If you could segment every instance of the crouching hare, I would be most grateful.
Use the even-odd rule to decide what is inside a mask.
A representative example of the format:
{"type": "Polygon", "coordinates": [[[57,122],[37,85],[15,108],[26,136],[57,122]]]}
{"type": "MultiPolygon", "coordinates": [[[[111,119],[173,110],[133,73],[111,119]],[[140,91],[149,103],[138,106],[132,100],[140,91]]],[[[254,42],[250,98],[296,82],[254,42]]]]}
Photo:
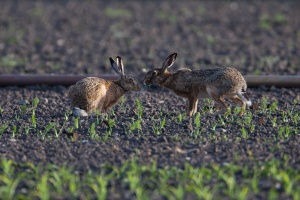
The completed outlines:
{"type": "Polygon", "coordinates": [[[166,58],[161,68],[157,68],[149,71],[144,78],[144,84],[148,85],[155,84],[173,90],[178,95],[189,100],[187,110],[189,117],[195,114],[197,110],[198,98],[211,98],[221,106],[221,110],[215,113],[215,115],[226,113],[228,109],[227,105],[223,102],[225,97],[237,103],[242,103],[242,109],[239,115],[242,116],[246,106],[251,106],[251,102],[246,94],[247,84],[240,72],[233,68],[228,67],[224,68],[211,68],[195,70],[185,69],[181,69],[174,73],[169,72],[168,68],[172,66],[176,59],[178,53],[173,53],[166,58]]]}
{"type": "Polygon", "coordinates": [[[121,57],[117,56],[116,61],[111,58],[109,58],[111,65],[115,72],[119,74],[120,77],[119,80],[111,81],[106,80],[96,77],[88,77],[83,79],[79,81],[74,85],[70,87],[69,92],[69,96],[72,110],[74,115],[79,116],[87,116],[97,109],[103,112],[106,112],[108,108],[112,106],[117,103],[121,96],[130,91],[141,91],[141,84],[136,80],[124,74],[124,68],[123,63],[121,57]]]}

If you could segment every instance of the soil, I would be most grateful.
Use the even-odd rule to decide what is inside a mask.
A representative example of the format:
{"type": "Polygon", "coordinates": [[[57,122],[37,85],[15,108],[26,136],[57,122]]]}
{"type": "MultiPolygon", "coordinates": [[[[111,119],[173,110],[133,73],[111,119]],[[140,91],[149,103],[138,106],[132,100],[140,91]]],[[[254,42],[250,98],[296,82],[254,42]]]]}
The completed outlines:
{"type": "MultiPolygon", "coordinates": [[[[207,104],[204,100],[200,100],[199,105],[202,132],[197,138],[193,132],[196,128],[193,118],[185,117],[185,100],[165,90],[154,89],[144,90],[138,93],[132,92],[125,95],[125,101],[118,104],[111,110],[109,116],[98,115],[80,118],[78,130],[69,131],[74,125],[75,117],[71,116],[66,120],[65,116],[70,114],[70,109],[68,105],[67,88],[60,86],[53,87],[43,86],[22,87],[6,87],[1,89],[0,105],[2,109],[1,116],[1,124],[9,124],[8,129],[2,135],[0,142],[1,156],[22,162],[29,161],[35,163],[53,163],[59,165],[66,162],[77,170],[86,172],[88,169],[99,170],[102,164],[107,162],[119,166],[127,160],[137,156],[139,163],[148,164],[155,160],[161,168],[168,165],[182,167],[186,161],[195,166],[200,166],[209,163],[221,163],[233,162],[237,164],[248,165],[257,161],[265,161],[273,158],[282,159],[288,154],[289,164],[299,169],[300,165],[300,154],[299,147],[300,137],[296,134],[286,138],[278,138],[278,127],[272,127],[271,120],[277,116],[279,124],[283,120],[280,111],[295,110],[300,110],[300,104],[294,104],[294,100],[300,101],[300,88],[289,89],[269,88],[262,87],[248,89],[249,96],[254,100],[255,104],[262,105],[262,98],[267,98],[269,106],[274,102],[278,102],[277,111],[269,116],[263,116],[260,109],[252,109],[248,110],[253,114],[253,122],[255,129],[252,133],[249,132],[248,138],[242,138],[241,131],[243,124],[239,124],[240,117],[232,112],[227,119],[223,117],[224,124],[220,124],[219,120],[205,111],[207,104]],[[140,101],[143,107],[143,112],[141,120],[141,130],[129,131],[132,121],[138,120],[138,109],[136,105],[136,98],[140,101]],[[32,117],[32,106],[35,96],[40,100],[35,112],[37,127],[33,128],[32,117]],[[52,129],[44,137],[45,129],[51,123],[56,123],[57,131],[62,133],[57,137],[52,129]],[[111,136],[105,137],[109,129],[107,119],[114,119],[115,125],[112,129],[111,136]],[[165,117],[166,121],[164,127],[158,132],[154,131],[154,127],[160,123],[165,117]],[[97,137],[92,139],[90,130],[93,123],[97,124],[95,130],[97,137]],[[22,112],[22,103],[26,103],[27,110],[22,112]],[[13,128],[14,124],[18,128],[13,138],[13,128]],[[177,119],[181,113],[183,117],[182,122],[177,119]],[[218,123],[214,131],[213,127],[214,123],[218,123]],[[31,127],[27,134],[26,127],[31,127]]],[[[290,126],[300,127],[300,121],[294,123],[290,121],[290,126]]]]}
{"type": "MultiPolygon", "coordinates": [[[[126,73],[133,74],[144,72],[155,66],[160,66],[165,57],[173,52],[178,52],[179,56],[171,71],[184,67],[195,69],[210,66],[234,66],[244,74],[286,74],[293,75],[300,74],[300,34],[299,1],[183,1],[98,1],[2,1],[0,11],[0,73],[13,73],[24,74],[28,73],[83,74],[99,74],[114,73],[108,61],[108,57],[120,55],[124,59],[126,73]]],[[[0,156],[20,162],[32,162],[36,164],[65,164],[84,174],[87,170],[99,171],[104,163],[120,166],[129,159],[136,158],[139,163],[148,164],[156,160],[159,167],[170,166],[183,167],[186,162],[194,166],[201,166],[211,163],[225,164],[232,163],[251,166],[255,162],[265,162],[274,158],[284,160],[296,169],[300,169],[299,132],[287,137],[278,137],[279,127],[273,127],[271,121],[276,117],[282,123],[282,111],[293,109],[300,110],[300,88],[268,88],[263,86],[248,89],[248,94],[258,108],[250,108],[255,129],[246,138],[242,137],[240,118],[232,112],[228,118],[222,117],[223,122],[208,113],[210,103],[201,99],[198,106],[201,124],[201,134],[195,135],[197,129],[193,118],[185,117],[186,101],[167,90],[156,87],[144,89],[138,93],[131,92],[110,111],[109,115],[97,115],[79,119],[79,128],[72,130],[77,118],[71,116],[66,86],[37,86],[17,87],[13,86],[0,88],[0,125],[9,124],[7,129],[0,137],[0,156]],[[263,98],[267,98],[268,106],[277,101],[279,106],[269,117],[261,113],[263,98]],[[141,120],[141,130],[129,130],[132,123],[138,119],[137,97],[143,106],[143,112],[141,120]],[[34,97],[40,99],[34,114],[38,125],[33,127],[32,117],[34,97]],[[57,127],[58,138],[52,128],[44,135],[51,122],[57,127]],[[154,130],[165,117],[166,123],[159,131],[154,130]],[[109,133],[109,119],[113,120],[115,124],[109,133]],[[91,129],[95,122],[95,136],[91,129]],[[178,119],[182,114],[182,122],[178,119]]],[[[290,118],[286,124],[299,129],[300,122],[293,122],[290,118]]]]}
{"type": "Polygon", "coordinates": [[[108,59],[110,57],[121,56],[125,63],[127,73],[135,74],[138,72],[147,71],[149,67],[160,66],[165,57],[174,52],[180,53],[174,69],[186,67],[195,69],[210,66],[234,66],[244,74],[300,74],[300,30],[300,19],[298,15],[300,7],[300,1],[282,1],[199,1],[177,2],[165,1],[129,1],[125,2],[119,1],[19,1],[1,1],[0,16],[0,62],[0,73],[26,73],[87,74],[114,73],[110,66],[108,59]]]}

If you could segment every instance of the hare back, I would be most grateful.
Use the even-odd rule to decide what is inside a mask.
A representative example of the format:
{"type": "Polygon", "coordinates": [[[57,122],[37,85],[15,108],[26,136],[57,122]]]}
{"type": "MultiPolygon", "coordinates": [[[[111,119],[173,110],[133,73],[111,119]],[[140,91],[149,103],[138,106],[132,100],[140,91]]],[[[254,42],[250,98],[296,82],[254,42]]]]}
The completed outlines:
{"type": "Polygon", "coordinates": [[[235,69],[233,68],[223,68],[222,70],[218,71],[205,80],[205,84],[213,87],[217,90],[219,94],[236,93],[237,93],[243,90],[245,91],[247,87],[246,82],[241,73],[235,69]]]}
{"type": "Polygon", "coordinates": [[[93,110],[97,109],[101,104],[101,102],[105,97],[107,90],[107,89],[110,84],[110,82],[100,78],[94,77],[88,77],[79,81],[74,85],[70,87],[69,91],[69,95],[71,102],[71,106],[73,107],[77,107],[81,109],[85,110],[89,113],[93,110]]]}
{"type": "Polygon", "coordinates": [[[165,85],[176,90],[181,91],[191,92],[192,89],[196,87],[205,90],[205,88],[206,80],[211,77],[216,73],[217,73],[223,69],[221,68],[211,68],[213,69],[208,68],[208,69],[191,70],[185,69],[181,69],[179,70],[175,73],[170,76],[166,82],[165,85]]]}

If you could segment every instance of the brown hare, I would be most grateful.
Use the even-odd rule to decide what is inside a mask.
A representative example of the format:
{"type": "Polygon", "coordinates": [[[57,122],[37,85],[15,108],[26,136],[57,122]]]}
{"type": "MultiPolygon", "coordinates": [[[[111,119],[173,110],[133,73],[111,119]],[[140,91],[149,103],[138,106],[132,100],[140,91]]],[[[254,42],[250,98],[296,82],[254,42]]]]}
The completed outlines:
{"type": "Polygon", "coordinates": [[[247,84],[240,72],[233,68],[228,67],[224,68],[211,68],[195,70],[185,69],[181,69],[174,73],[169,72],[168,68],[172,66],[176,59],[178,53],[173,53],[166,58],[161,68],[157,68],[149,71],[144,78],[144,84],[149,85],[154,84],[173,90],[178,95],[189,100],[187,110],[189,117],[195,114],[197,110],[198,98],[211,98],[221,106],[221,110],[215,113],[215,115],[227,112],[228,107],[224,102],[224,98],[230,99],[237,103],[242,103],[242,109],[239,115],[243,115],[246,105],[251,107],[251,102],[246,94],[247,84]]]}
{"type": "Polygon", "coordinates": [[[115,72],[119,73],[120,79],[118,80],[110,81],[106,80],[96,77],[87,77],[79,81],[74,85],[70,87],[69,92],[69,96],[72,110],[75,116],[87,116],[97,109],[101,111],[106,112],[108,108],[112,106],[117,103],[121,96],[130,91],[141,91],[141,84],[137,80],[125,75],[123,63],[121,57],[117,56],[116,61],[111,58],[109,58],[111,65],[115,72]]]}

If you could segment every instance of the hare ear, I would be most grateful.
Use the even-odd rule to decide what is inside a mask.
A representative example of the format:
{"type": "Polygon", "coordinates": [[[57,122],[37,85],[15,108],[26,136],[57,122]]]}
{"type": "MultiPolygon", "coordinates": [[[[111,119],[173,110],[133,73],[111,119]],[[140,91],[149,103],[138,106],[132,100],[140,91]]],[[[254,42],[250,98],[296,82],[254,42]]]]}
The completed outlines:
{"type": "Polygon", "coordinates": [[[162,68],[160,69],[165,70],[173,65],[176,59],[177,55],[177,53],[172,53],[174,54],[169,55],[165,60],[163,63],[162,68]]]}
{"type": "Polygon", "coordinates": [[[121,58],[122,57],[117,56],[116,60],[118,61],[113,60],[111,57],[109,58],[111,65],[115,72],[121,76],[121,77],[124,76],[124,71],[123,64],[121,58]]]}
{"type": "Polygon", "coordinates": [[[124,67],[123,62],[120,56],[117,56],[116,60],[117,58],[117,63],[119,71],[120,71],[123,76],[125,75],[124,71],[124,67]]]}

